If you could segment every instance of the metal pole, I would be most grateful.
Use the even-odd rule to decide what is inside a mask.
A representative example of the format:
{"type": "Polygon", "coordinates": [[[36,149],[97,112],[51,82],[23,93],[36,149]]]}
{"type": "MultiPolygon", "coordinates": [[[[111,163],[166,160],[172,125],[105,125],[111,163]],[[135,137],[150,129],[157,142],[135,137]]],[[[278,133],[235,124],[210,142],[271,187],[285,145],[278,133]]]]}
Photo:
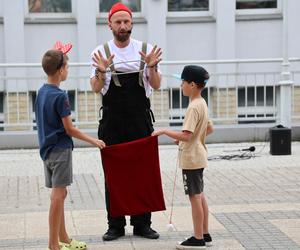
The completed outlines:
{"type": "Polygon", "coordinates": [[[281,79],[279,83],[280,88],[279,105],[279,110],[280,124],[286,127],[291,127],[291,116],[292,108],[291,110],[292,102],[292,96],[291,92],[293,83],[291,79],[290,68],[288,45],[289,40],[288,33],[288,0],[282,1],[283,5],[283,28],[282,33],[283,31],[283,38],[282,36],[283,42],[282,50],[283,58],[281,75],[281,79]]]}

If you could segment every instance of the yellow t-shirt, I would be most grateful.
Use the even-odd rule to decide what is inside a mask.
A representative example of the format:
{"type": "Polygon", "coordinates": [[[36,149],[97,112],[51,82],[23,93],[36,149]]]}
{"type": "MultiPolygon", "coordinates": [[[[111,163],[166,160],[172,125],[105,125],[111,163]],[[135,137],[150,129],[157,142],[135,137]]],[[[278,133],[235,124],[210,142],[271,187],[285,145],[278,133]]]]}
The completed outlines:
{"type": "Polygon", "coordinates": [[[205,142],[207,127],[210,122],[208,116],[208,111],[206,101],[202,98],[197,98],[190,102],[186,112],[184,121],[182,131],[189,131],[193,133],[190,141],[186,142],[181,141],[179,144],[179,166],[183,169],[196,169],[203,168],[207,167],[207,152],[205,142]]]}

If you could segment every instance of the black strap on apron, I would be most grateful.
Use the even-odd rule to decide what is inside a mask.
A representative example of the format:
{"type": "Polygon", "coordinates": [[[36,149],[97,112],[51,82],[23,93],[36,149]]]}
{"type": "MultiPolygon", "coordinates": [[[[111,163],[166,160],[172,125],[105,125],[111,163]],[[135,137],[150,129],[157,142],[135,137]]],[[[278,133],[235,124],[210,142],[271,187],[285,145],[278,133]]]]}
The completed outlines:
{"type": "Polygon", "coordinates": [[[148,109],[148,111],[150,114],[151,119],[153,123],[155,122],[155,118],[152,110],[150,109],[148,109]]]}

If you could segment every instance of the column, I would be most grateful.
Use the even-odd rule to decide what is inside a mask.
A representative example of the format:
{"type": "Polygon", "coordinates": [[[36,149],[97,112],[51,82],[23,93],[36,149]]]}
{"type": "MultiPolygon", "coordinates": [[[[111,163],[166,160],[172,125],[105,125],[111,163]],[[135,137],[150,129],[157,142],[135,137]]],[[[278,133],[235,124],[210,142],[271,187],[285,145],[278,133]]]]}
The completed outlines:
{"type": "Polygon", "coordinates": [[[283,14],[282,37],[282,53],[283,61],[282,66],[281,79],[279,83],[280,88],[279,107],[279,121],[281,125],[291,128],[292,98],[292,86],[293,82],[292,82],[290,73],[289,50],[289,25],[290,25],[289,21],[289,17],[293,10],[289,7],[288,1],[283,1],[283,14]]]}
{"type": "MultiPolygon", "coordinates": [[[[4,12],[3,10],[4,18],[4,61],[7,63],[25,63],[25,53],[24,30],[24,1],[16,0],[4,0],[4,12]]],[[[19,91],[24,90],[26,86],[20,81],[12,80],[6,83],[6,90],[10,91],[18,89],[19,91]]],[[[6,76],[11,77],[25,76],[25,70],[17,68],[11,68],[6,70],[6,76]]]]}
{"type": "MultiPolygon", "coordinates": [[[[236,57],[236,53],[235,46],[236,48],[235,29],[235,18],[236,0],[216,0],[216,59],[233,59],[236,57]]],[[[230,73],[235,71],[235,65],[229,64],[231,65],[217,65],[217,73],[230,73]]]]}

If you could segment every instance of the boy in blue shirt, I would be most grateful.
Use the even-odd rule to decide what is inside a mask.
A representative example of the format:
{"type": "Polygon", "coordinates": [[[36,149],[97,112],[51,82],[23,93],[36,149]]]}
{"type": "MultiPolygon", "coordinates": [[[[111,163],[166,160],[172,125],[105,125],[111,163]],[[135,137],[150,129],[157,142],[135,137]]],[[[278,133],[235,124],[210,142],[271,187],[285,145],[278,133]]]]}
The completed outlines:
{"type": "Polygon", "coordinates": [[[39,89],[35,106],[40,151],[40,155],[44,163],[45,179],[45,184],[47,188],[52,188],[49,215],[49,241],[48,250],[53,250],[86,249],[86,243],[70,239],[66,231],[64,213],[64,201],[67,195],[67,188],[72,182],[72,154],[73,144],[72,137],[85,141],[101,149],[106,146],[104,142],[81,132],[72,124],[70,104],[66,92],[59,88],[62,81],[66,80],[68,73],[68,58],[66,54],[71,48],[71,46],[66,50],[63,48],[50,50],[45,53],[42,60],[42,67],[48,77],[47,82],[39,89]]]}

